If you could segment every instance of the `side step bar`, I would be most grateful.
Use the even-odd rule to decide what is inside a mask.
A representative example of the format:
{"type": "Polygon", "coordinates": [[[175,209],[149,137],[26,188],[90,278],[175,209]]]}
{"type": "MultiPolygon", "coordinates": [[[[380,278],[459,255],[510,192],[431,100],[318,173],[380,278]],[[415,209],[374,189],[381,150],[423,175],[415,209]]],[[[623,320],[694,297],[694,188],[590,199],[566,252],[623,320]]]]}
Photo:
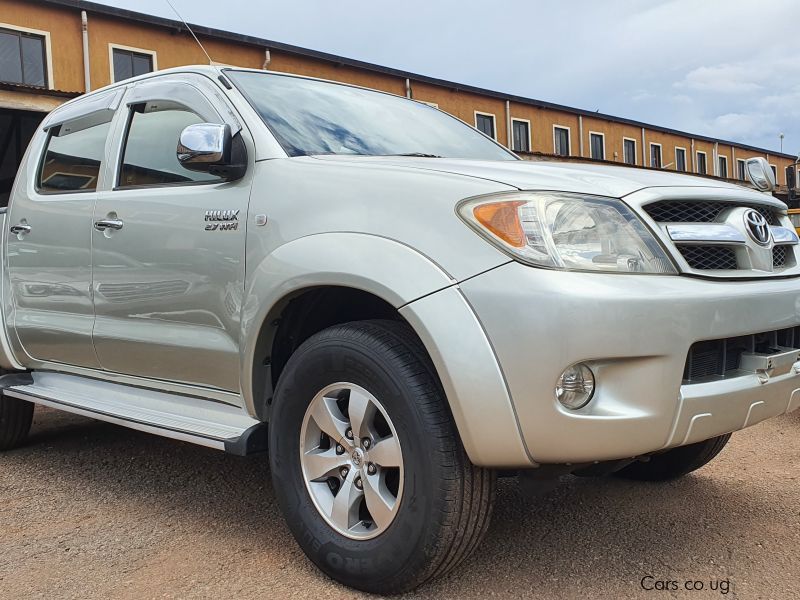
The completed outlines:
{"type": "Polygon", "coordinates": [[[78,376],[48,372],[13,373],[0,376],[0,388],[5,395],[138,430],[221,450],[238,455],[244,455],[266,451],[266,424],[250,417],[242,409],[219,402],[127,386],[78,376]]]}

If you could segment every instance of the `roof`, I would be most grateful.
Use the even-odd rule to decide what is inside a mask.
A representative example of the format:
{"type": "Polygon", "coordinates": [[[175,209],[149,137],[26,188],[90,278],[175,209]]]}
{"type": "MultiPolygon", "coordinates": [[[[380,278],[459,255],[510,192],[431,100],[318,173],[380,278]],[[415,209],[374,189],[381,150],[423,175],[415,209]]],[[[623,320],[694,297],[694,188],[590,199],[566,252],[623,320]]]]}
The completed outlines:
{"type": "MultiPolygon", "coordinates": [[[[796,156],[750,145],[687,132],[630,119],[549,102],[517,95],[505,93],[392,68],[266,39],[189,23],[189,25],[197,35],[220,39],[243,44],[247,44],[329,62],[345,66],[371,71],[439,86],[453,90],[473,93],[501,100],[542,108],[556,110],[581,116],[610,121],[664,133],[687,137],[706,142],[719,143],[757,152],[794,160],[796,156]]],[[[34,0],[41,3],[76,9],[181,31],[185,30],[184,24],[179,21],[82,0],[34,0]]]]}
{"type": "Polygon", "coordinates": [[[32,94],[66,98],[74,98],[83,93],[51,89],[25,84],[6,82],[0,82],[0,90],[13,91],[23,91],[32,94]]]}

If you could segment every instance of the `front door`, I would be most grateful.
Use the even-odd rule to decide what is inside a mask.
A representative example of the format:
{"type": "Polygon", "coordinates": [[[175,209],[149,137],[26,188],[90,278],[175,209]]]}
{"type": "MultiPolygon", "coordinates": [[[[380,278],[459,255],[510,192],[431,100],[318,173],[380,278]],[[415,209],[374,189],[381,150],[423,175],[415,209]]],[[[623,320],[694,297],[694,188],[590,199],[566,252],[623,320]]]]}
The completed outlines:
{"type": "Polygon", "coordinates": [[[114,188],[97,196],[92,233],[93,292],[96,317],[93,340],[102,368],[119,373],[235,391],[239,389],[239,326],[244,284],[244,257],[247,214],[252,168],[243,179],[228,183],[213,175],[189,171],[177,161],[176,151],[179,135],[187,125],[204,122],[223,123],[220,99],[196,86],[157,77],[130,90],[120,110],[129,111],[118,155],[118,165],[114,188]]]}

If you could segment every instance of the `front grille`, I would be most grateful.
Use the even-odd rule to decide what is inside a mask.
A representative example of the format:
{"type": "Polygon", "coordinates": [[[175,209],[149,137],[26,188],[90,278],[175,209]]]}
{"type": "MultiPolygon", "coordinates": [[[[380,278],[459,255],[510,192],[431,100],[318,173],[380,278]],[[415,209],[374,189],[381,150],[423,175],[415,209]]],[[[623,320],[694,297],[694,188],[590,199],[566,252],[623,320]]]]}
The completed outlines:
{"type": "Polygon", "coordinates": [[[658,201],[643,208],[655,222],[715,222],[720,213],[726,209],[741,206],[753,208],[762,214],[770,225],[779,225],[778,217],[772,207],[715,201],[658,201]]]}
{"type": "Polygon", "coordinates": [[[786,266],[787,261],[788,257],[788,252],[789,248],[787,246],[779,245],[773,247],[773,267],[782,267],[786,266]]]}
{"type": "Polygon", "coordinates": [[[700,245],[677,245],[677,247],[691,268],[699,270],[717,270],[736,269],[737,265],[736,254],[733,248],[726,246],[700,245]]]}
{"type": "Polygon", "coordinates": [[[777,352],[779,347],[800,349],[800,326],[785,329],[729,338],[697,342],[691,346],[686,360],[683,378],[684,383],[694,383],[713,376],[721,377],[728,376],[739,369],[741,356],[745,352],[752,352],[770,354],[777,352]]]}

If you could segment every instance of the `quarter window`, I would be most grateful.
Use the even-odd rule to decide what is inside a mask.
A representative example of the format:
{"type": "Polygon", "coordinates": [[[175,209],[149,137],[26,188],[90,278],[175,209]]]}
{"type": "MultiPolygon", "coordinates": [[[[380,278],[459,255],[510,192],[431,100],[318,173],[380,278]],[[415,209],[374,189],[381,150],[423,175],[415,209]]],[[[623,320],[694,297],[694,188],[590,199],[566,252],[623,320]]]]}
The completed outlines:
{"type": "Polygon", "coordinates": [[[147,103],[132,108],[119,177],[118,187],[195,183],[219,181],[219,177],[206,173],[191,171],[184,168],[177,159],[176,150],[180,134],[185,127],[204,121],[200,116],[186,108],[171,107],[162,109],[157,105],[147,103]]]}
{"type": "Polygon", "coordinates": [[[113,58],[113,64],[114,82],[120,81],[148,73],[153,71],[153,56],[149,54],[117,48],[114,48],[112,52],[113,58]]]}
{"type": "Polygon", "coordinates": [[[554,129],[554,154],[562,156],[569,156],[570,152],[570,140],[569,136],[570,134],[569,129],[556,126],[554,129]]]}
{"type": "Polygon", "coordinates": [[[623,139],[623,154],[624,162],[629,165],[636,165],[636,141],[632,139],[623,139]]]}
{"type": "Polygon", "coordinates": [[[0,29],[0,80],[7,82],[42,87],[48,87],[46,63],[46,46],[44,36],[37,35],[26,32],[4,29],[0,29]]]}
{"type": "Polygon", "coordinates": [[[84,191],[96,190],[101,164],[104,157],[106,140],[110,127],[110,122],[74,131],[66,124],[51,129],[45,152],[37,178],[38,187],[41,192],[56,193],[84,191]]]}
{"type": "Polygon", "coordinates": [[[600,160],[604,160],[605,157],[604,152],[604,135],[597,133],[590,133],[590,155],[592,159],[600,160]]]}
{"type": "Polygon", "coordinates": [[[682,148],[676,148],[676,170],[680,172],[686,172],[686,150],[682,148]]]}
{"type": "Polygon", "coordinates": [[[512,129],[513,137],[512,142],[514,151],[525,152],[530,152],[530,129],[528,121],[512,120],[512,129]]]}
{"type": "Polygon", "coordinates": [[[476,113],[475,117],[476,123],[476,128],[480,131],[493,139],[495,138],[495,120],[494,115],[476,113]]]}
{"type": "Polygon", "coordinates": [[[703,175],[707,174],[707,169],[706,152],[697,152],[696,168],[696,172],[703,175]]]}

